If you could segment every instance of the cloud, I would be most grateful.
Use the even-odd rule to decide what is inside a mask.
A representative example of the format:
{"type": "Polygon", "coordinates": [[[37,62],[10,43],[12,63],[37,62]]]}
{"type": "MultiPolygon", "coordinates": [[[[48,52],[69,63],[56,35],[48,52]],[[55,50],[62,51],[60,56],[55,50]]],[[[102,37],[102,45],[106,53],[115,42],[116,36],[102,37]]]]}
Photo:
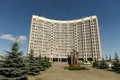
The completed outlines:
{"type": "Polygon", "coordinates": [[[22,42],[27,40],[26,37],[27,36],[19,36],[18,38],[18,42],[22,42]]]}
{"type": "Polygon", "coordinates": [[[9,34],[2,34],[1,36],[0,34],[0,38],[3,39],[14,41],[18,40],[17,41],[19,42],[23,42],[27,40],[26,36],[22,36],[14,37],[13,35],[9,34]]]}
{"type": "Polygon", "coordinates": [[[10,40],[14,41],[15,39],[12,35],[8,34],[4,34],[0,36],[0,38],[10,40]]]}

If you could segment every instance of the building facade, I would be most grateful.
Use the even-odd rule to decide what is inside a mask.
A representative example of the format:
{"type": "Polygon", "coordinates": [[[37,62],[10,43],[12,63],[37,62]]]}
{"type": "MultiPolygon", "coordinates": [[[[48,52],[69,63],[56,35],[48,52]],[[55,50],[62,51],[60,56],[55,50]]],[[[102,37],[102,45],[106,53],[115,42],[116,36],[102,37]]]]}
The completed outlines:
{"type": "Polygon", "coordinates": [[[73,20],[55,20],[42,17],[34,15],[32,17],[30,29],[29,39],[28,50],[28,54],[30,54],[30,50],[33,49],[34,51],[34,56],[36,57],[40,55],[43,57],[47,56],[50,60],[59,61],[65,61],[70,53],[73,49],[77,50],[79,59],[80,60],[86,61],[91,60],[99,59],[101,56],[101,49],[100,38],[98,22],[97,16],[84,17],[84,18],[73,20]]]}

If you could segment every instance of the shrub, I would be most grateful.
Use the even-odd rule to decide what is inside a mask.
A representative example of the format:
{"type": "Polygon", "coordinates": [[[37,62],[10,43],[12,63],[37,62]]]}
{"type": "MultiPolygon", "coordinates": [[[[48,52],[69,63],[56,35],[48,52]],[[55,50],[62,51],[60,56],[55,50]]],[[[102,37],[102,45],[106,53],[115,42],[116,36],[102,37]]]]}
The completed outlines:
{"type": "Polygon", "coordinates": [[[120,71],[120,62],[114,62],[113,65],[115,65],[111,68],[117,71],[120,71]]]}
{"type": "Polygon", "coordinates": [[[89,68],[76,66],[70,66],[68,67],[64,67],[64,69],[73,70],[89,70],[89,68]]]}
{"type": "Polygon", "coordinates": [[[99,66],[99,62],[98,61],[94,61],[92,66],[94,67],[98,67],[99,66]]]}
{"type": "Polygon", "coordinates": [[[117,53],[115,53],[115,62],[113,62],[113,63],[114,66],[111,68],[117,71],[120,71],[120,64],[119,57],[117,53]]]}
{"type": "Polygon", "coordinates": [[[99,68],[101,69],[105,69],[109,68],[109,67],[105,60],[103,59],[105,58],[103,58],[100,64],[99,68]]]}

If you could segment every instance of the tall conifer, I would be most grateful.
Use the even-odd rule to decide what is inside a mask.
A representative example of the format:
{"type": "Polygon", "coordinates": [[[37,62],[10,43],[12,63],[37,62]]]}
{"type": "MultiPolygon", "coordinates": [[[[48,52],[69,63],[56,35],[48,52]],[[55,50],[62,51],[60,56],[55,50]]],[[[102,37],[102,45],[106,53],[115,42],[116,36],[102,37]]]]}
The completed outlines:
{"type": "Polygon", "coordinates": [[[8,54],[7,55],[3,61],[2,62],[0,68],[0,80],[27,80],[26,73],[27,75],[25,66],[22,56],[22,52],[17,51],[19,50],[19,46],[17,42],[15,42],[12,44],[11,51],[7,51],[8,54]]]}
{"type": "Polygon", "coordinates": [[[31,49],[28,59],[28,74],[31,75],[35,75],[39,74],[40,70],[39,67],[38,60],[36,60],[36,57],[35,59],[33,53],[34,55],[34,51],[31,49]]]}

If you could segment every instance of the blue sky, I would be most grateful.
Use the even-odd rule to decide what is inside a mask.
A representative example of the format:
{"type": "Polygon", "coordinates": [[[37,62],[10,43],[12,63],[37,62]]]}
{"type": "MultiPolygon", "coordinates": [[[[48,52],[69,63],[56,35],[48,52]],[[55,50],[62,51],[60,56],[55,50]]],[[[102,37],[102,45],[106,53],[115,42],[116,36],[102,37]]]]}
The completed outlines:
{"type": "Polygon", "coordinates": [[[99,26],[100,30],[101,42],[102,52],[103,56],[107,54],[110,54],[114,56],[115,50],[120,56],[120,0],[0,0],[0,54],[3,55],[5,54],[4,50],[10,50],[10,48],[12,41],[16,37],[18,37],[20,41],[20,47],[21,49],[24,53],[25,54],[27,53],[27,49],[29,32],[30,27],[31,17],[33,14],[45,17],[52,19],[63,19],[63,16],[65,20],[76,19],[78,19],[84,17],[93,15],[97,15],[99,20],[99,26]]]}

